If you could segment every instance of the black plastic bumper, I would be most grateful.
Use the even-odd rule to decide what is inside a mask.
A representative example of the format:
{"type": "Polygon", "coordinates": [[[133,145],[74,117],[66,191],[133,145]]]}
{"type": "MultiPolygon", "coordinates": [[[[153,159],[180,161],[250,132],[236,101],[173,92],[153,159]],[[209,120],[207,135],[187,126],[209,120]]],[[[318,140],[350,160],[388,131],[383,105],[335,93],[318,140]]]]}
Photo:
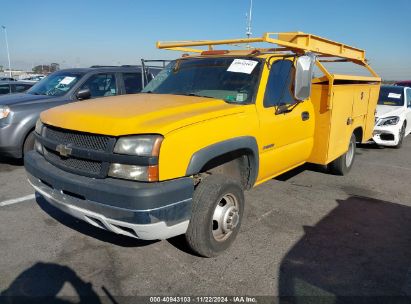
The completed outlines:
{"type": "Polygon", "coordinates": [[[136,224],[148,224],[162,221],[168,225],[172,225],[188,219],[191,213],[192,196],[194,189],[193,180],[187,177],[169,181],[152,183],[135,182],[110,178],[98,179],[76,175],[62,170],[50,164],[37,151],[30,151],[25,157],[25,166],[31,183],[58,202],[67,203],[72,206],[87,210],[111,219],[136,224]]]}

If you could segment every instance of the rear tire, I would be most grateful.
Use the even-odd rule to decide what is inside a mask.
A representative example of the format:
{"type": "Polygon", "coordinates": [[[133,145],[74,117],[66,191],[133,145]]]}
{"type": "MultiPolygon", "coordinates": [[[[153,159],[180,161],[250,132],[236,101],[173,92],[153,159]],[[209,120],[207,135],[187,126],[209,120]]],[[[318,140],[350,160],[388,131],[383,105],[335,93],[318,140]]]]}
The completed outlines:
{"type": "Polygon", "coordinates": [[[347,174],[351,169],[353,165],[355,157],[356,149],[356,138],[354,134],[352,134],[350,140],[348,150],[347,152],[332,162],[328,165],[329,169],[329,171],[333,174],[342,176],[347,174]]]}
{"type": "Polygon", "coordinates": [[[234,241],[239,231],[244,209],[244,195],[240,183],[225,176],[221,175],[210,175],[201,181],[194,192],[193,201],[192,214],[188,229],[185,236],[188,244],[193,251],[204,257],[213,257],[218,255],[227,249],[234,241]]]}
{"type": "Polygon", "coordinates": [[[394,148],[398,149],[402,147],[403,142],[405,135],[406,126],[405,123],[404,123],[401,128],[399,132],[399,141],[398,143],[394,148]]]}
{"type": "Polygon", "coordinates": [[[35,138],[34,131],[31,131],[27,136],[24,143],[23,148],[23,157],[28,152],[32,150],[34,150],[35,138]]]}

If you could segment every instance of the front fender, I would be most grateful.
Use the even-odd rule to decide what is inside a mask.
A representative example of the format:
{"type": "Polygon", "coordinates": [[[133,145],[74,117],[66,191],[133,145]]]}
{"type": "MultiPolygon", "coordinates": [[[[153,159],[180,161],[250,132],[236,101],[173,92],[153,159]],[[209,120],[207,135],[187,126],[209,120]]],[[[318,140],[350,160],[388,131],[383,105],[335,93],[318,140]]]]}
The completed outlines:
{"type": "Polygon", "coordinates": [[[211,160],[219,156],[232,152],[240,150],[245,150],[249,156],[250,166],[250,177],[248,185],[250,187],[254,184],[258,175],[259,161],[258,147],[257,142],[255,138],[251,136],[242,136],[217,143],[204,148],[200,150],[193,154],[189,163],[186,173],[187,176],[193,175],[199,173],[202,168],[211,160]]]}

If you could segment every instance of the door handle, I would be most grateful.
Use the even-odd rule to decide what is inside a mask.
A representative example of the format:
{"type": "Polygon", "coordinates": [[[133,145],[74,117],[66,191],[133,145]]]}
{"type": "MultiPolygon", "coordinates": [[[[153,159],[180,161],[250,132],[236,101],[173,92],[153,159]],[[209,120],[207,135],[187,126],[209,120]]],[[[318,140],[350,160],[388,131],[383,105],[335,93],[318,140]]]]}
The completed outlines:
{"type": "Polygon", "coordinates": [[[310,116],[309,112],[305,111],[301,113],[301,119],[304,121],[308,120],[310,117],[310,116]]]}

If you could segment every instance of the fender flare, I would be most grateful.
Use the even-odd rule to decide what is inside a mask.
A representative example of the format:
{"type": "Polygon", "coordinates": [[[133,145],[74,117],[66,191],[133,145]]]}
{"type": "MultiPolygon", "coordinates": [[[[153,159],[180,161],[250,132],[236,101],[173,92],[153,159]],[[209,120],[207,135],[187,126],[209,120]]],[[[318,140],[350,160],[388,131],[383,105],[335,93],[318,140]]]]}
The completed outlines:
{"type": "Polygon", "coordinates": [[[259,169],[259,158],[258,147],[257,142],[255,138],[251,136],[242,136],[213,144],[202,149],[194,153],[191,158],[188,166],[186,171],[186,175],[189,176],[199,173],[202,168],[211,160],[219,156],[223,155],[227,153],[232,152],[239,150],[247,150],[249,155],[250,167],[250,175],[247,186],[247,189],[251,188],[254,184],[257,178],[259,169]]]}

